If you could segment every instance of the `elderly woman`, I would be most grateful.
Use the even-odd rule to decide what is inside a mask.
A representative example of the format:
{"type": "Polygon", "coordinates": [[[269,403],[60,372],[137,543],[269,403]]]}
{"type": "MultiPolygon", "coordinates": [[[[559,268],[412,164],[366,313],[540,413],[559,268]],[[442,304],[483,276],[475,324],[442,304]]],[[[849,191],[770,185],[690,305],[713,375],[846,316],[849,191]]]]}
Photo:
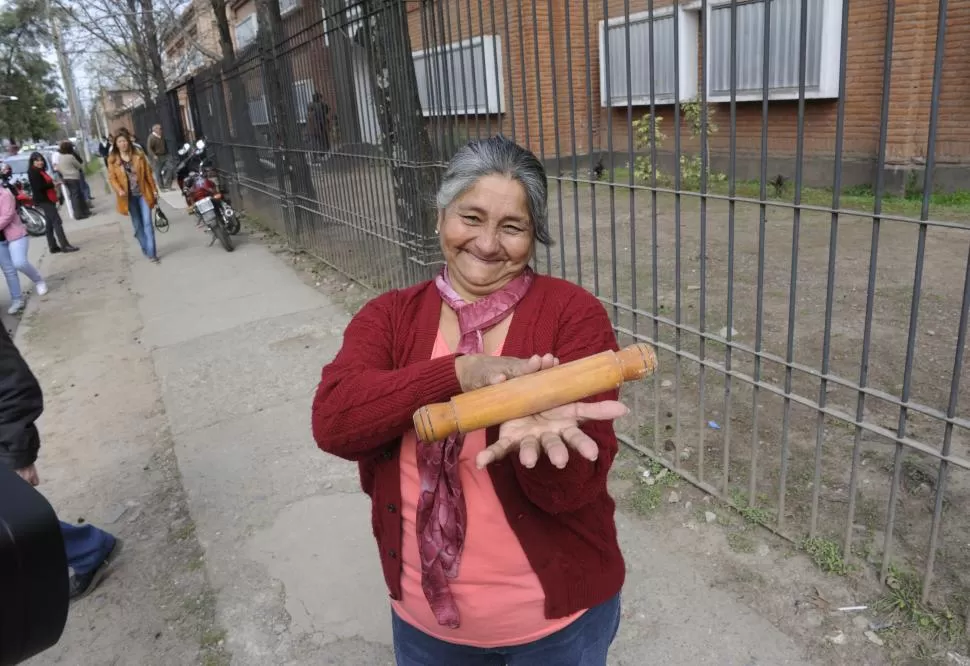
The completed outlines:
{"type": "Polygon", "coordinates": [[[535,155],[502,137],[469,143],[454,156],[437,195],[437,229],[446,266],[434,280],[385,294],[368,303],[349,323],[340,352],[324,369],[313,405],[313,432],[320,449],[359,463],[362,487],[372,500],[372,523],[391,600],[394,647],[399,666],[506,665],[604,666],[621,617],[619,596],[625,570],[614,523],[615,504],[607,492],[607,474],[618,448],[611,421],[628,412],[613,392],[443,442],[418,444],[411,423],[415,409],[483,386],[618,347],[609,318],[600,303],[584,289],[562,280],[534,274],[528,266],[538,243],[548,243],[546,175],[535,155]]]}

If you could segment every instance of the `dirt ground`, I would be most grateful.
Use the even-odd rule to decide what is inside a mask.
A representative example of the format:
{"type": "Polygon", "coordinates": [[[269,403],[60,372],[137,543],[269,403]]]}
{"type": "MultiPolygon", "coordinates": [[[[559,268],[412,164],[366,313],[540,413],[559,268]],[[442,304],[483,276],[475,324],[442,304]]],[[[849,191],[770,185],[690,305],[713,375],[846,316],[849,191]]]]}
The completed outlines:
{"type": "MultiPolygon", "coordinates": [[[[539,261],[540,267],[578,282],[583,267],[582,283],[605,299],[619,327],[667,345],[656,380],[629,390],[636,411],[624,425],[627,435],[739,505],[759,510],[759,520],[777,528],[797,543],[809,535],[832,548],[865,579],[873,579],[884,567],[903,576],[924,574],[938,480],[939,460],[852,425],[859,409],[859,422],[897,433],[900,409],[879,396],[901,397],[906,382],[906,358],[920,226],[910,221],[882,221],[875,225],[871,217],[841,214],[834,240],[831,324],[825,322],[833,216],[828,212],[800,211],[797,242],[793,242],[795,211],[779,206],[765,205],[763,232],[760,205],[737,203],[732,211],[726,201],[701,202],[695,197],[657,196],[655,228],[651,193],[597,185],[596,199],[569,184],[551,194],[550,225],[559,245],[539,261]],[[873,391],[859,402],[869,275],[875,226],[877,243],[870,343],[865,384],[873,391]],[[884,560],[893,474],[900,478],[888,555],[884,560]],[[816,403],[849,417],[819,416],[816,403]],[[823,390],[818,372],[827,365],[829,380],[823,390]],[[739,347],[726,348],[727,326],[739,347]],[[756,397],[751,381],[757,371],[761,384],[756,397]],[[728,366],[738,374],[727,381],[723,369],[728,366]],[[827,360],[822,356],[827,332],[830,346],[827,360]],[[759,277],[759,250],[764,254],[763,272],[759,277]],[[757,368],[754,349],[764,352],[757,368]],[[786,405],[786,386],[793,397],[786,405]]],[[[943,414],[948,407],[970,240],[970,229],[927,228],[908,401],[943,414]]],[[[962,626],[970,597],[970,518],[954,508],[970,500],[970,474],[951,464],[946,483],[930,600],[934,607],[958,615],[946,625],[962,626]]],[[[932,451],[943,450],[944,421],[910,408],[904,434],[932,451]]],[[[952,428],[950,454],[970,459],[966,429],[952,428]]],[[[968,398],[959,394],[951,412],[958,417],[967,415],[968,398]]],[[[960,368],[958,377],[965,385],[967,368],[960,368]]],[[[621,335],[621,345],[636,338],[621,335]]]]}
{"type": "Polygon", "coordinates": [[[42,491],[65,522],[89,522],[124,539],[124,548],[108,576],[93,593],[73,605],[64,634],[56,646],[27,662],[33,665],[62,664],[104,666],[139,664],[202,664],[212,666],[228,663],[222,644],[222,633],[214,621],[214,597],[205,575],[202,554],[187,508],[150,354],[140,340],[141,323],[131,288],[127,245],[131,240],[109,214],[92,220],[88,229],[75,231],[77,223],[68,223],[72,241],[82,249],[74,255],[47,256],[41,266],[51,290],[46,297],[32,299],[19,327],[17,342],[45,390],[45,412],[39,424],[44,441],[38,463],[42,491]]]}
{"type": "MultiPolygon", "coordinates": [[[[951,456],[970,461],[965,390],[949,405],[970,238],[970,228],[943,228],[886,218],[874,224],[870,211],[839,215],[832,261],[834,281],[828,284],[833,215],[821,210],[801,210],[795,239],[795,210],[780,204],[735,203],[674,196],[604,184],[573,183],[553,180],[549,217],[554,246],[538,255],[538,270],[574,280],[601,296],[622,332],[621,345],[640,339],[659,340],[661,368],[655,379],[626,391],[634,412],[620,428],[629,438],[738,505],[757,511],[758,521],[776,528],[797,546],[807,537],[852,569],[853,584],[870,596],[880,594],[879,575],[885,567],[891,581],[925,574],[937,490],[943,507],[928,603],[931,617],[962,633],[970,602],[970,515],[957,509],[970,501],[970,472],[953,463],[941,478],[939,459],[927,452],[941,451],[948,438],[951,456]],[[918,250],[922,241],[923,258],[914,342],[909,350],[909,332],[918,250]],[[906,389],[909,409],[901,432],[899,400],[906,389]],[[899,433],[925,450],[898,445],[887,436],[899,433]],[[867,306],[872,308],[867,358],[863,361],[867,306]],[[867,297],[874,246],[876,260],[871,305],[867,297]],[[899,480],[890,530],[890,499],[894,476],[899,480]],[[826,302],[831,287],[831,320],[827,325],[826,302]],[[949,408],[955,423],[948,429],[943,416],[949,408]],[[733,328],[730,353],[724,337],[733,328]],[[830,412],[820,419],[817,404],[830,412]],[[819,374],[827,370],[824,389],[819,374]]],[[[330,174],[322,191],[341,191],[341,200],[328,203],[335,223],[302,233],[304,248],[379,290],[397,283],[401,236],[379,225],[389,209],[385,180],[373,173],[364,179],[330,174]]],[[[920,654],[936,643],[923,633],[897,641],[900,654],[920,654]]],[[[960,367],[956,375],[965,386],[967,369],[960,367]]]]}

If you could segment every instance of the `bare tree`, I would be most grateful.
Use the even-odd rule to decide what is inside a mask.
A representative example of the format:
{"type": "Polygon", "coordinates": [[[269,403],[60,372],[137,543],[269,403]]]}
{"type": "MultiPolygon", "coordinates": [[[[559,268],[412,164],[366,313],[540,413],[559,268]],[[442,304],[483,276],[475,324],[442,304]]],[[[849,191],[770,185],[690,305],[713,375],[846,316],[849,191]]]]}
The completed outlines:
{"type": "Polygon", "coordinates": [[[428,277],[428,271],[419,264],[428,260],[431,248],[436,247],[434,240],[435,213],[431,203],[439,181],[438,169],[428,166],[414,168],[414,164],[429,165],[433,162],[432,146],[422,111],[413,61],[407,15],[404,0],[393,0],[385,3],[374,0],[362,0],[364,15],[372,17],[367,23],[366,40],[371,53],[371,80],[385,155],[391,159],[391,170],[398,221],[406,235],[405,260],[409,280],[416,281],[428,277]]]}

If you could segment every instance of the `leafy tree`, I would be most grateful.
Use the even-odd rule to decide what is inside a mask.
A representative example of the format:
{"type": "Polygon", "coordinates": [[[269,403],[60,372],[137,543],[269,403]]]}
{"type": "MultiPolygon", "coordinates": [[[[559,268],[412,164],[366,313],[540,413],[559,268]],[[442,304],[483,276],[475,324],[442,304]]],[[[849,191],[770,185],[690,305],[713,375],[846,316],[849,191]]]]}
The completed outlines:
{"type": "Polygon", "coordinates": [[[0,10],[0,95],[19,98],[15,100],[0,99],[0,134],[12,140],[45,138],[57,131],[58,125],[51,111],[63,107],[59,94],[60,88],[54,67],[43,56],[43,49],[49,45],[49,32],[45,20],[43,0],[15,0],[0,10]]]}

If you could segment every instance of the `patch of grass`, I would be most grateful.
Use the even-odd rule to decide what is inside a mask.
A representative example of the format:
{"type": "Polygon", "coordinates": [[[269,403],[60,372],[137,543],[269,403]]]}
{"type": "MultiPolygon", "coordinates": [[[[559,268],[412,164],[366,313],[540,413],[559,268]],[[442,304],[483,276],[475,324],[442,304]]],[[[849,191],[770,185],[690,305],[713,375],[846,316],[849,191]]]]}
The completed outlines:
{"type": "Polygon", "coordinates": [[[202,659],[202,666],[229,666],[231,661],[228,655],[221,653],[206,653],[202,659]]]}
{"type": "Polygon", "coordinates": [[[728,532],[726,538],[728,545],[734,552],[743,553],[752,553],[755,549],[755,541],[747,531],[743,528],[739,530],[728,532]]]}
{"type": "Polygon", "coordinates": [[[902,472],[911,493],[915,491],[924,485],[932,488],[935,484],[936,479],[923,469],[918,458],[910,456],[902,460],[902,472]]]}
{"type": "Polygon", "coordinates": [[[831,573],[842,576],[848,574],[851,569],[843,557],[839,546],[835,541],[819,537],[805,538],[799,546],[812,560],[818,568],[827,573],[831,573]]]}
{"type": "Polygon", "coordinates": [[[654,436],[654,428],[652,423],[645,423],[640,425],[639,430],[639,435],[642,441],[651,442],[654,436]]]}
{"type": "Polygon", "coordinates": [[[731,498],[737,510],[741,515],[745,521],[752,524],[767,525],[770,521],[772,515],[770,510],[762,507],[749,505],[748,501],[743,492],[737,488],[731,490],[731,498]]]}
{"type": "MultiPolygon", "coordinates": [[[[949,193],[934,193],[930,198],[931,206],[935,214],[944,213],[958,214],[970,213],[970,189],[949,193]]],[[[917,214],[921,206],[922,194],[919,188],[908,187],[905,195],[883,194],[883,212],[899,214],[917,214]]],[[[840,208],[844,210],[855,210],[870,214],[874,206],[874,194],[871,186],[863,185],[843,188],[840,199],[840,208]]],[[[833,199],[832,189],[828,187],[811,187],[803,186],[801,194],[802,205],[831,207],[833,199]]],[[[768,183],[766,201],[777,201],[792,202],[795,185],[788,179],[779,188],[773,183],[768,183]]],[[[756,180],[736,182],[736,197],[760,200],[760,182],[756,180]]],[[[629,184],[630,169],[624,166],[615,166],[611,179],[609,171],[604,172],[601,182],[625,185],[629,184]]],[[[719,182],[712,180],[708,185],[709,194],[728,195],[729,184],[726,180],[719,182]]],[[[698,187],[689,191],[699,191],[698,187]]]]}
{"type": "Polygon", "coordinates": [[[195,526],[193,522],[188,521],[177,528],[171,531],[170,536],[174,541],[182,541],[191,538],[195,532],[195,526]]]}
{"type": "Polygon", "coordinates": [[[224,642],[227,635],[226,630],[215,628],[212,628],[205,630],[200,638],[200,643],[204,649],[218,646],[220,641],[224,642]]]}
{"type": "Polygon", "coordinates": [[[642,469],[650,473],[644,477],[643,470],[639,472],[636,484],[629,497],[629,502],[633,510],[643,515],[647,515],[653,512],[662,504],[664,491],[677,482],[677,476],[658,463],[651,461],[642,469]]]}
{"type": "Polygon", "coordinates": [[[92,176],[100,171],[102,167],[102,160],[98,157],[94,157],[84,164],[84,172],[86,176],[92,176]]]}
{"type": "Polygon", "coordinates": [[[937,610],[921,602],[922,585],[919,577],[916,573],[891,565],[886,582],[889,592],[875,603],[874,607],[877,611],[889,615],[899,622],[925,636],[934,639],[956,640],[963,635],[963,627],[952,612],[945,608],[937,610]]]}

